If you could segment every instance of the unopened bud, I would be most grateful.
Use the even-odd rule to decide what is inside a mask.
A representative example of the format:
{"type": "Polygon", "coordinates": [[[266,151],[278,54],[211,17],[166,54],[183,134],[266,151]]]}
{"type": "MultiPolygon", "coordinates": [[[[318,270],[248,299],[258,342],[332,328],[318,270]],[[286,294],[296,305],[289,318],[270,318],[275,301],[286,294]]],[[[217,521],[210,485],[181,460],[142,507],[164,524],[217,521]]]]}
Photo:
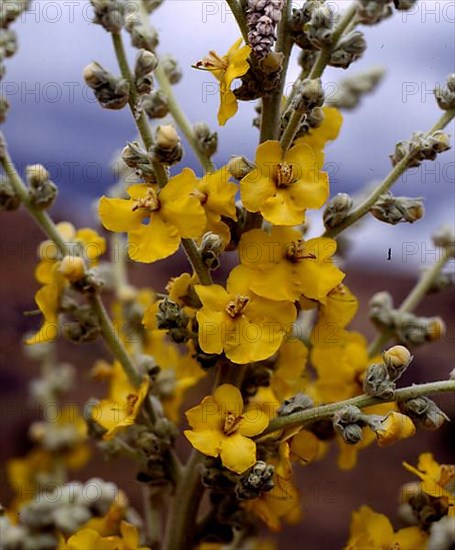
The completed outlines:
{"type": "Polygon", "coordinates": [[[200,248],[201,257],[205,265],[211,270],[215,270],[219,268],[220,264],[220,256],[223,249],[223,242],[220,237],[216,233],[208,232],[203,236],[202,241],[200,248]]]}
{"type": "Polygon", "coordinates": [[[194,124],[193,130],[194,128],[194,134],[200,148],[204,153],[209,158],[215,154],[217,150],[218,144],[218,136],[217,132],[212,132],[206,123],[201,122],[194,124]]]}
{"type": "Polygon", "coordinates": [[[166,149],[171,149],[175,147],[180,142],[180,138],[174,126],[170,125],[164,125],[162,126],[158,126],[156,133],[155,139],[155,143],[158,147],[166,149]]]}
{"type": "Polygon", "coordinates": [[[363,416],[361,410],[357,407],[347,405],[334,414],[333,419],[333,426],[336,432],[347,444],[354,445],[358,443],[362,438],[363,436],[361,423],[363,422],[363,416]]]}
{"type": "Polygon", "coordinates": [[[276,73],[280,71],[283,65],[284,55],[280,52],[269,51],[264,57],[262,57],[259,62],[259,65],[262,71],[267,74],[276,73]]]}
{"type": "Polygon", "coordinates": [[[65,256],[61,261],[58,269],[60,272],[68,281],[73,283],[80,280],[84,277],[86,272],[85,265],[83,258],[75,256],[65,256]]]}
{"type": "Polygon", "coordinates": [[[21,203],[20,197],[15,193],[14,189],[7,178],[0,178],[0,211],[13,211],[18,209],[21,203]]]}
{"type": "Polygon", "coordinates": [[[384,67],[373,67],[364,71],[341,80],[338,84],[337,88],[334,93],[327,97],[326,104],[335,106],[340,109],[353,109],[358,106],[363,96],[373,91],[381,81],[385,73],[384,67]]]}
{"type": "Polygon", "coordinates": [[[38,187],[42,185],[48,180],[50,175],[48,171],[40,164],[33,165],[27,166],[26,171],[27,180],[32,187],[38,187]]]}
{"type": "Polygon", "coordinates": [[[437,102],[439,107],[443,110],[450,110],[455,109],[455,73],[448,76],[447,83],[446,87],[442,88],[437,87],[434,91],[437,102]]]}
{"type": "Polygon", "coordinates": [[[324,93],[320,79],[308,79],[308,78],[299,83],[299,88],[296,94],[295,99],[293,102],[293,107],[303,112],[309,112],[313,109],[322,105],[324,101],[324,93]]]}
{"type": "Polygon", "coordinates": [[[425,331],[427,341],[431,342],[440,340],[445,334],[446,330],[446,326],[443,320],[439,317],[435,317],[426,320],[426,324],[425,331]]]}
{"type": "Polygon", "coordinates": [[[370,318],[377,327],[390,327],[392,320],[393,302],[391,295],[387,292],[384,291],[374,294],[370,300],[369,305],[370,310],[369,311],[370,318]]]}
{"type": "Polygon", "coordinates": [[[144,49],[140,49],[136,58],[135,70],[135,74],[136,78],[145,76],[153,72],[157,68],[158,64],[158,59],[154,53],[144,49]]]}
{"type": "Polygon", "coordinates": [[[331,55],[329,65],[335,67],[346,69],[355,61],[361,57],[366,50],[367,46],[363,33],[359,31],[352,31],[342,37],[335,50],[331,55]]]}
{"type": "Polygon", "coordinates": [[[27,180],[29,184],[29,198],[32,205],[38,209],[43,210],[49,208],[53,203],[57,195],[57,188],[54,183],[49,180],[49,172],[40,164],[27,166],[26,171],[27,180]]]}
{"type": "Polygon", "coordinates": [[[395,391],[395,384],[391,379],[386,365],[382,363],[377,363],[369,366],[365,374],[363,385],[363,389],[366,394],[369,395],[386,399],[392,399],[395,391]]]}
{"type": "Polygon", "coordinates": [[[294,396],[290,398],[283,401],[277,412],[278,416],[284,416],[313,407],[313,400],[307,395],[303,393],[299,393],[294,396]]]}
{"type": "Polygon", "coordinates": [[[115,33],[119,33],[123,27],[125,6],[123,2],[115,0],[91,0],[91,4],[93,5],[95,12],[93,23],[103,26],[108,32],[115,33]]]}
{"type": "Polygon", "coordinates": [[[125,27],[131,38],[131,42],[134,47],[147,50],[153,53],[159,44],[158,34],[156,30],[147,26],[146,26],[139,21],[136,14],[133,13],[126,17],[125,23],[125,27]]]}
{"type": "Polygon", "coordinates": [[[432,234],[432,239],[435,246],[447,249],[451,256],[455,256],[455,233],[453,228],[451,224],[446,224],[440,228],[432,234]]]}
{"type": "Polygon", "coordinates": [[[232,177],[239,181],[242,179],[255,168],[255,165],[244,157],[242,156],[233,156],[228,162],[226,167],[228,171],[232,177]]]}
{"type": "Polygon", "coordinates": [[[342,223],[348,215],[353,205],[353,200],[347,193],[337,193],[327,204],[323,216],[324,225],[328,230],[336,227],[342,223]]]}
{"type": "Polygon", "coordinates": [[[165,55],[160,58],[160,62],[167,77],[170,83],[174,85],[181,81],[182,76],[182,72],[180,68],[176,59],[169,55],[165,55]]]}
{"type": "Polygon", "coordinates": [[[390,192],[380,196],[377,201],[370,210],[370,212],[376,219],[392,225],[402,222],[407,222],[412,223],[422,218],[424,211],[423,203],[421,198],[414,199],[405,197],[394,197],[390,192]]]}
{"type": "Polygon", "coordinates": [[[129,84],[127,80],[116,77],[96,62],[93,62],[84,68],[83,75],[86,83],[94,92],[95,97],[103,108],[117,110],[122,108],[128,103],[129,97],[129,84]]]}
{"type": "Polygon", "coordinates": [[[122,151],[121,156],[122,159],[128,167],[135,168],[142,164],[147,164],[151,162],[151,159],[147,152],[139,142],[135,141],[127,144],[122,151]]]}
{"type": "Polygon", "coordinates": [[[397,380],[401,376],[412,361],[413,357],[407,348],[401,345],[396,345],[386,350],[383,354],[383,360],[386,366],[389,373],[390,377],[393,381],[397,380]]]}
{"type": "Polygon", "coordinates": [[[141,101],[143,109],[148,116],[148,117],[152,119],[165,117],[169,112],[169,108],[165,94],[160,90],[153,90],[148,94],[143,96],[141,101]]]}
{"type": "Polygon", "coordinates": [[[398,404],[400,411],[408,415],[412,419],[416,421],[425,429],[433,431],[439,429],[444,422],[449,420],[446,414],[430,399],[424,396],[422,396],[398,404]]]}
{"type": "Polygon", "coordinates": [[[417,2],[419,0],[393,0],[394,5],[397,10],[402,11],[406,11],[412,9],[417,2]]]}
{"type": "Polygon", "coordinates": [[[389,4],[389,0],[384,1],[382,0],[359,0],[358,2],[359,6],[357,14],[358,20],[365,25],[373,25],[378,23],[392,15],[392,9],[389,4]]]}

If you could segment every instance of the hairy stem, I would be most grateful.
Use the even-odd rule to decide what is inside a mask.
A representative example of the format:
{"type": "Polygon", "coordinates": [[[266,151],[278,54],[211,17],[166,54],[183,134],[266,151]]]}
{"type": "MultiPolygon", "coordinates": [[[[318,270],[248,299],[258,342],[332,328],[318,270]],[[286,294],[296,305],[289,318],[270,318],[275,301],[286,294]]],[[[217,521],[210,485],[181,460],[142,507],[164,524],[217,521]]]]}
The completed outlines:
{"type": "Polygon", "coordinates": [[[200,254],[195,243],[192,239],[182,239],[182,245],[189,260],[192,266],[194,271],[197,275],[201,284],[206,285],[212,284],[212,279],[209,271],[207,267],[203,262],[200,254]]]}
{"type": "MultiPolygon", "coordinates": [[[[427,293],[435,280],[439,275],[451,256],[448,248],[441,250],[441,255],[438,261],[428,270],[424,273],[413,289],[397,310],[401,313],[407,313],[411,312],[416,308],[427,293]]],[[[370,358],[380,353],[385,345],[393,335],[393,330],[386,329],[379,334],[369,347],[368,352],[370,358]]]]}
{"type": "MultiPolygon", "coordinates": [[[[344,221],[334,228],[327,230],[322,236],[334,238],[347,228],[355,223],[365,215],[377,201],[380,196],[388,191],[398,179],[408,168],[412,155],[408,153],[402,160],[398,162],[388,175],[378,187],[359,205],[346,217],[344,221]]],[[[438,121],[425,135],[428,136],[448,125],[455,116],[455,109],[444,113],[438,121]]]]}
{"type": "Polygon", "coordinates": [[[317,406],[307,410],[301,411],[285,416],[273,418],[268,427],[259,437],[276,431],[299,426],[303,427],[317,421],[330,418],[339,410],[348,405],[356,406],[360,409],[374,405],[390,402],[403,402],[417,397],[440,393],[455,392],[455,380],[447,380],[415,385],[396,390],[393,398],[389,400],[382,399],[366,395],[357,396],[340,402],[317,406]]]}

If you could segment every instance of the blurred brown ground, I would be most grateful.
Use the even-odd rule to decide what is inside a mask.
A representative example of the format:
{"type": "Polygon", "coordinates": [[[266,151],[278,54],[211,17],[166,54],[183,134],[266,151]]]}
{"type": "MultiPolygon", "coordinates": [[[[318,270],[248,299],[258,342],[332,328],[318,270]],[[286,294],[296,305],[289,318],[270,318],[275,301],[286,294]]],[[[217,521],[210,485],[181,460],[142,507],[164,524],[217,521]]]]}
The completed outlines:
{"type": "MultiPolygon", "coordinates": [[[[398,488],[401,484],[413,478],[402,466],[402,461],[415,463],[420,452],[430,451],[441,464],[454,460],[455,425],[453,421],[437,432],[418,432],[417,436],[391,447],[378,450],[374,445],[360,452],[359,466],[348,472],[337,470],[335,449],[322,461],[305,468],[296,468],[303,497],[304,518],[298,526],[286,526],[277,539],[279,549],[330,550],[342,548],[347,539],[351,512],[364,503],[389,516],[397,528],[396,512],[398,488]]],[[[9,458],[23,455],[28,451],[27,430],[30,422],[38,419],[37,410],[27,397],[28,382],[38,374],[38,366],[24,359],[20,342],[24,332],[36,328],[37,318],[24,317],[23,312],[35,308],[33,296],[38,286],[33,277],[37,245],[43,238],[38,228],[24,213],[3,214],[0,224],[1,246],[0,300],[1,306],[0,377],[1,422],[0,473],[0,502],[7,505],[11,496],[5,476],[4,465],[9,458]]],[[[447,291],[426,298],[417,313],[424,315],[441,315],[447,324],[447,334],[441,342],[415,350],[415,360],[400,385],[447,378],[449,371],[455,367],[455,340],[454,291],[447,291]]],[[[415,282],[412,278],[385,272],[364,271],[358,266],[347,266],[346,282],[363,305],[352,326],[370,338],[374,337],[374,329],[367,317],[365,305],[372,294],[383,289],[390,290],[397,304],[405,297],[415,282]]],[[[66,399],[70,403],[83,403],[91,396],[101,396],[102,388],[89,380],[88,371],[98,356],[110,357],[101,343],[79,347],[65,342],[59,345],[61,361],[70,361],[79,370],[79,387],[66,399]]],[[[126,460],[105,463],[95,448],[92,460],[77,478],[84,480],[96,476],[108,478],[126,490],[133,504],[141,511],[140,486],[135,480],[136,471],[134,465],[126,460]]],[[[132,280],[140,286],[152,286],[158,290],[162,289],[168,277],[189,269],[184,256],[175,256],[171,262],[132,268],[132,280]]],[[[455,418],[454,396],[442,395],[434,398],[450,417],[455,418]]],[[[192,390],[185,403],[189,406],[198,401],[200,392],[192,390]]],[[[179,447],[183,454],[188,451],[188,443],[180,440],[179,447]]]]}

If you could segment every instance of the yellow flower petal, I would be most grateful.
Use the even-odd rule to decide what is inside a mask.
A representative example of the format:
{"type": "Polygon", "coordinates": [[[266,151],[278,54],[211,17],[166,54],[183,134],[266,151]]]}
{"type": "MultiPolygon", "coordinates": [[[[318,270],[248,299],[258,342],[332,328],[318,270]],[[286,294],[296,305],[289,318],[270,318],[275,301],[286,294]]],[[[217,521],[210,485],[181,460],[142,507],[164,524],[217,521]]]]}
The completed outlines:
{"type": "Polygon", "coordinates": [[[269,419],[267,415],[259,406],[251,402],[244,410],[242,414],[242,419],[239,424],[239,433],[244,436],[249,437],[253,437],[263,432],[267,427],[269,423],[269,419]]]}
{"type": "Polygon", "coordinates": [[[218,386],[213,393],[213,398],[220,408],[222,414],[226,414],[227,411],[232,412],[239,416],[242,414],[243,408],[243,399],[240,390],[236,387],[230,384],[223,384],[218,386]]]}
{"type": "Polygon", "coordinates": [[[207,429],[220,430],[222,426],[222,419],[220,406],[216,401],[213,396],[207,396],[202,400],[200,404],[185,412],[185,414],[190,426],[195,429],[207,429]]]}
{"type": "Polygon", "coordinates": [[[136,229],[128,230],[128,253],[131,258],[138,262],[150,263],[167,257],[173,254],[178,250],[180,243],[180,236],[175,226],[170,224],[166,223],[158,213],[153,213],[151,217],[149,225],[141,225],[136,229]]]}
{"type": "Polygon", "coordinates": [[[219,430],[207,429],[205,430],[188,430],[184,431],[184,434],[190,442],[193,447],[201,453],[209,456],[216,457],[220,454],[220,450],[223,442],[224,442],[223,435],[219,430]]]}
{"type": "Polygon", "coordinates": [[[223,439],[221,446],[220,456],[223,464],[225,467],[239,474],[242,473],[255,464],[256,460],[256,444],[251,440],[237,433],[223,439]]]}
{"type": "Polygon", "coordinates": [[[108,230],[118,232],[125,232],[140,227],[143,219],[147,217],[141,209],[133,211],[133,202],[130,200],[114,198],[108,198],[104,196],[100,198],[99,207],[99,214],[102,225],[108,230]]]}

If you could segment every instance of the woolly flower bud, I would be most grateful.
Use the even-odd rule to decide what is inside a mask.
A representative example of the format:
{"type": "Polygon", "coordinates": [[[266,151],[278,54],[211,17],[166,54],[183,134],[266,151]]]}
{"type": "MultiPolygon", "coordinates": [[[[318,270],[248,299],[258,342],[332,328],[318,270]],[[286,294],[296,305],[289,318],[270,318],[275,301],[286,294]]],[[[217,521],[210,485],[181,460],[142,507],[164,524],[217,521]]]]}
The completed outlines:
{"type": "Polygon", "coordinates": [[[332,40],[332,33],[334,22],[334,14],[332,9],[328,4],[324,5],[320,4],[316,8],[312,10],[310,20],[304,25],[303,29],[310,43],[316,48],[320,49],[331,44],[332,40]]]}
{"type": "Polygon", "coordinates": [[[455,109],[455,73],[453,73],[448,76],[447,81],[447,85],[443,88],[439,88],[439,87],[434,90],[435,96],[439,107],[443,110],[450,110],[455,109]]]}
{"type": "Polygon", "coordinates": [[[133,13],[126,17],[125,22],[125,27],[131,38],[131,42],[134,47],[147,50],[153,53],[159,44],[158,34],[156,30],[146,26],[137,18],[137,14],[133,13]]]}
{"type": "Polygon", "coordinates": [[[193,128],[195,137],[201,150],[209,157],[213,156],[216,153],[218,145],[218,136],[217,132],[212,132],[206,123],[201,122],[194,124],[193,128]]]}
{"type": "Polygon", "coordinates": [[[320,79],[310,79],[306,78],[300,83],[295,99],[293,102],[293,107],[303,112],[309,112],[313,109],[321,106],[324,102],[324,93],[320,79]]]}
{"type": "Polygon", "coordinates": [[[49,208],[53,203],[57,195],[57,187],[49,179],[49,173],[41,164],[37,164],[26,167],[26,176],[30,187],[29,190],[29,194],[30,202],[37,208],[41,210],[49,208]]]}
{"type": "Polygon", "coordinates": [[[407,222],[412,223],[422,218],[424,211],[423,203],[421,198],[414,199],[405,197],[394,197],[390,192],[380,196],[377,201],[370,210],[370,212],[376,219],[392,225],[402,222],[407,222]]]}
{"type": "Polygon", "coordinates": [[[338,84],[337,90],[327,98],[326,103],[329,105],[333,105],[340,109],[352,109],[358,106],[363,96],[370,92],[374,91],[383,78],[385,71],[383,67],[373,67],[364,71],[341,80],[338,84]]]}
{"type": "Polygon", "coordinates": [[[91,0],[91,4],[93,5],[95,12],[93,23],[103,26],[108,32],[115,33],[119,33],[123,27],[125,6],[122,1],[112,0],[91,0]]]}
{"type": "Polygon", "coordinates": [[[60,273],[70,282],[75,282],[80,280],[86,275],[85,264],[83,258],[79,257],[69,256],[65,256],[60,263],[59,268],[60,273]]]}
{"type": "Polygon", "coordinates": [[[415,434],[416,429],[411,419],[407,416],[392,410],[376,424],[370,426],[376,434],[378,446],[383,447],[394,443],[400,440],[411,437],[415,434]]]}
{"type": "Polygon", "coordinates": [[[326,229],[331,229],[341,224],[349,214],[353,204],[352,198],[347,193],[338,193],[326,205],[323,215],[323,219],[326,229]]]}
{"type": "Polygon", "coordinates": [[[144,49],[140,49],[136,58],[135,70],[135,74],[136,78],[145,76],[151,73],[157,68],[158,64],[158,59],[154,53],[144,49]]]}
{"type": "Polygon", "coordinates": [[[242,500],[246,500],[258,498],[261,493],[270,491],[274,487],[274,483],[273,479],[274,475],[274,466],[268,464],[263,461],[257,461],[246,473],[242,475],[235,488],[235,492],[238,499],[242,500]]]}
{"type": "Polygon", "coordinates": [[[377,363],[369,366],[365,374],[363,385],[364,392],[368,395],[389,399],[393,398],[395,390],[395,385],[391,378],[386,365],[382,363],[377,363]]]}
{"type": "Polygon", "coordinates": [[[307,395],[303,393],[299,393],[294,396],[290,398],[283,401],[277,412],[278,416],[284,416],[313,407],[313,400],[307,395]]]}
{"type": "Polygon", "coordinates": [[[127,144],[122,151],[121,156],[124,163],[129,167],[133,168],[137,168],[141,164],[148,164],[151,160],[147,152],[139,142],[135,141],[127,144]]]}
{"type": "Polygon", "coordinates": [[[383,360],[386,366],[390,376],[392,380],[396,380],[401,376],[412,361],[413,357],[409,351],[405,346],[397,345],[390,348],[383,353],[383,360]]]}
{"type": "Polygon", "coordinates": [[[411,419],[418,421],[421,426],[425,429],[433,431],[439,429],[444,422],[450,420],[444,412],[430,399],[424,396],[423,396],[399,403],[399,408],[401,412],[410,416],[411,419]]]}
{"type": "Polygon", "coordinates": [[[365,25],[372,25],[376,24],[392,15],[392,9],[389,4],[389,0],[358,0],[359,7],[358,9],[357,16],[360,22],[365,25]]]}
{"type": "Polygon", "coordinates": [[[201,257],[204,263],[209,269],[214,270],[218,269],[220,265],[219,258],[223,249],[223,243],[221,239],[216,233],[208,232],[203,236],[202,241],[200,248],[201,257]]]}
{"type": "Polygon", "coordinates": [[[182,71],[178,64],[177,60],[169,54],[160,58],[160,63],[170,83],[174,85],[180,82],[182,75],[182,71]]]}
{"type": "Polygon", "coordinates": [[[246,12],[246,20],[248,28],[248,39],[249,43],[252,48],[252,55],[259,59],[264,57],[271,50],[276,38],[275,34],[276,24],[280,21],[284,4],[284,0],[270,0],[266,2],[262,0],[248,0],[246,12]]]}
{"type": "Polygon", "coordinates": [[[255,165],[243,156],[234,156],[228,161],[227,165],[227,169],[230,174],[234,178],[239,181],[242,179],[250,172],[254,169],[255,165]]]}
{"type": "Polygon", "coordinates": [[[350,405],[344,407],[334,414],[333,419],[333,426],[337,434],[347,443],[353,445],[359,442],[363,437],[361,425],[358,423],[362,421],[362,414],[361,410],[354,406],[348,406],[350,405]]]}
{"type": "Polygon", "coordinates": [[[164,93],[160,90],[152,90],[149,94],[142,96],[142,107],[145,112],[149,118],[153,119],[158,118],[162,118],[168,114],[169,109],[166,97],[164,93]]]}
{"type": "Polygon", "coordinates": [[[446,515],[438,521],[431,524],[430,535],[428,541],[428,550],[449,550],[453,548],[455,544],[455,523],[452,516],[446,515]]]}
{"type": "Polygon", "coordinates": [[[380,292],[373,295],[369,302],[369,306],[370,310],[369,312],[370,318],[374,323],[378,327],[390,326],[392,321],[393,303],[392,297],[389,293],[384,291],[385,292],[380,292]]]}
{"type": "Polygon", "coordinates": [[[84,68],[83,75],[86,83],[94,92],[95,97],[103,108],[111,109],[115,110],[123,108],[128,103],[129,97],[129,84],[127,80],[115,77],[114,75],[105,69],[97,62],[93,62],[84,68]]]}
{"type": "Polygon", "coordinates": [[[160,162],[164,164],[170,165],[178,163],[183,158],[183,148],[178,134],[175,128],[171,125],[165,125],[163,126],[158,126],[155,137],[155,142],[153,148],[154,157],[160,162]]]}
{"type": "Polygon", "coordinates": [[[450,224],[446,224],[440,228],[432,234],[432,239],[435,246],[447,249],[452,257],[455,256],[455,233],[453,228],[450,224]]]}
{"type": "Polygon", "coordinates": [[[346,69],[355,61],[361,57],[366,50],[367,46],[363,33],[359,31],[352,31],[343,37],[342,37],[335,50],[331,55],[329,65],[335,67],[346,69]]]}

